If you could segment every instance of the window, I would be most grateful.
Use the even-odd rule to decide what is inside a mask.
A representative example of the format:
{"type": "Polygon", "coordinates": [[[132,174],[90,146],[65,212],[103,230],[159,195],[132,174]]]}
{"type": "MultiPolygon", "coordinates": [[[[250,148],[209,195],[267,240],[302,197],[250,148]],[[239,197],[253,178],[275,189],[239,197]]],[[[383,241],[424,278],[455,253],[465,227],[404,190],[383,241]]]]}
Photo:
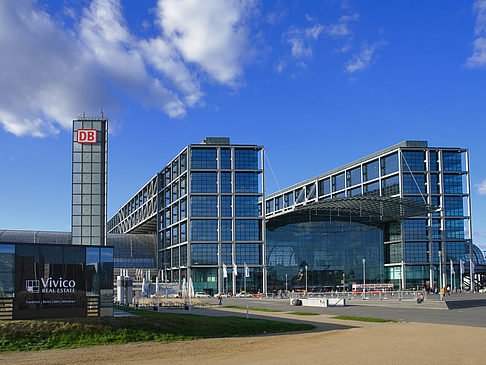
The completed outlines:
{"type": "Polygon", "coordinates": [[[301,188],[294,191],[295,198],[295,202],[298,203],[296,204],[304,202],[305,198],[305,192],[304,188],[301,188]]]}
{"type": "Polygon", "coordinates": [[[187,216],[186,211],[187,213],[187,208],[186,199],[182,199],[180,203],[180,218],[181,220],[186,218],[187,216]]]}
{"type": "Polygon", "coordinates": [[[173,202],[177,200],[179,196],[178,193],[178,182],[174,182],[172,185],[172,200],[173,202]]]}
{"type": "Polygon", "coordinates": [[[245,264],[250,265],[261,265],[262,261],[262,248],[261,244],[236,244],[235,248],[236,254],[236,264],[241,266],[245,264]]]}
{"type": "Polygon", "coordinates": [[[283,196],[278,196],[280,197],[275,198],[275,209],[276,211],[279,210],[283,209],[283,196]]]}
{"type": "Polygon", "coordinates": [[[350,187],[358,184],[361,183],[361,169],[362,168],[358,167],[357,168],[350,170],[346,171],[347,187],[350,187]]]}
{"type": "Polygon", "coordinates": [[[232,182],[231,173],[222,172],[221,175],[221,193],[231,193],[232,191],[232,182]]]}
{"type": "Polygon", "coordinates": [[[293,195],[293,193],[286,193],[284,196],[284,207],[289,207],[293,206],[294,202],[293,195]]]}
{"type": "Polygon", "coordinates": [[[221,219],[221,240],[224,241],[231,241],[232,239],[232,220],[227,220],[223,219],[222,221],[221,219]]]}
{"type": "Polygon", "coordinates": [[[175,159],[177,160],[172,163],[172,180],[176,179],[178,176],[178,166],[177,159],[175,159]]]}
{"type": "Polygon", "coordinates": [[[332,177],[332,188],[333,192],[335,192],[341,190],[345,188],[345,174],[343,173],[332,177]]]}
{"type": "MultiPolygon", "coordinates": [[[[258,196],[235,196],[235,217],[258,217],[258,196]]],[[[280,198],[280,205],[282,200],[282,196],[276,199],[276,201],[280,198]]]]}
{"type": "Polygon", "coordinates": [[[231,169],[231,150],[229,149],[223,148],[220,150],[221,162],[221,169],[231,169]]]}
{"type": "Polygon", "coordinates": [[[180,226],[180,239],[181,243],[187,241],[187,228],[186,223],[182,223],[180,226]]]}
{"type": "Polygon", "coordinates": [[[462,171],[462,156],[460,152],[448,152],[444,151],[442,154],[443,158],[443,170],[446,171],[462,171]]]}
{"type": "Polygon", "coordinates": [[[385,264],[394,263],[400,263],[402,260],[402,244],[400,243],[396,243],[392,244],[387,244],[384,246],[385,252],[385,264]]]}
{"type": "Polygon", "coordinates": [[[395,195],[399,193],[399,180],[398,176],[393,176],[395,177],[385,178],[387,179],[382,179],[382,196],[388,196],[395,195]]]}
{"type": "Polygon", "coordinates": [[[259,220],[235,220],[235,241],[248,241],[261,240],[261,225],[259,220]]]}
{"type": "Polygon", "coordinates": [[[186,189],[187,183],[186,176],[182,176],[180,180],[180,197],[186,195],[186,189]]]}
{"type": "Polygon", "coordinates": [[[379,196],[380,194],[379,185],[379,181],[368,184],[365,184],[363,187],[363,195],[368,196],[379,196]]]}
{"type": "Polygon", "coordinates": [[[381,170],[382,176],[387,175],[391,173],[399,171],[398,170],[398,155],[399,154],[395,153],[394,154],[384,157],[381,160],[381,170]]]}
{"type": "Polygon", "coordinates": [[[410,263],[426,263],[429,261],[427,255],[428,247],[427,242],[406,242],[404,251],[405,255],[405,262],[410,263]]]}
{"type": "Polygon", "coordinates": [[[235,169],[258,169],[258,150],[250,149],[252,150],[246,149],[235,149],[235,169]]]}
{"type": "Polygon", "coordinates": [[[218,265],[218,259],[217,255],[218,249],[218,244],[191,244],[191,260],[192,264],[197,265],[218,265]]]}
{"type": "Polygon", "coordinates": [[[362,195],[361,191],[361,187],[356,187],[358,188],[350,189],[348,191],[348,195],[349,197],[353,196],[357,196],[362,195]]]}
{"type": "Polygon", "coordinates": [[[186,152],[185,152],[180,155],[180,167],[181,173],[185,172],[187,168],[187,159],[186,152]]]}
{"type": "Polygon", "coordinates": [[[208,149],[192,149],[191,160],[191,168],[196,169],[217,169],[217,153],[216,149],[208,149]]]}
{"type": "Polygon", "coordinates": [[[450,197],[446,196],[444,198],[445,216],[463,216],[464,214],[464,198],[462,197],[450,197]]]}
{"type": "Polygon", "coordinates": [[[192,240],[197,241],[218,241],[218,220],[209,220],[191,219],[191,236],[192,240]]]}
{"type": "Polygon", "coordinates": [[[404,171],[425,171],[425,151],[403,151],[402,156],[402,167],[404,171]]]}
{"type": "Polygon", "coordinates": [[[404,174],[403,177],[403,190],[404,194],[419,194],[423,195],[426,194],[425,181],[425,175],[421,174],[404,174]]]}
{"type": "Polygon", "coordinates": [[[438,152],[436,151],[430,151],[430,159],[429,164],[431,172],[432,171],[439,171],[438,152]]]}
{"type": "Polygon", "coordinates": [[[446,219],[445,224],[445,230],[446,238],[459,239],[463,239],[464,237],[464,220],[462,219],[446,219]]]}
{"type": "Polygon", "coordinates": [[[443,174],[444,180],[444,193],[449,194],[462,194],[463,192],[462,185],[463,187],[462,176],[460,175],[443,174]]]}
{"type": "Polygon", "coordinates": [[[374,161],[370,162],[363,165],[363,179],[365,182],[379,177],[379,166],[378,159],[374,161]]]}
{"type": "Polygon", "coordinates": [[[259,187],[258,177],[258,173],[235,172],[235,193],[258,193],[259,187]]]}
{"type": "Polygon", "coordinates": [[[222,262],[222,263],[228,265],[226,266],[231,266],[232,264],[232,244],[221,244],[222,262]]]}
{"type": "Polygon", "coordinates": [[[428,239],[427,230],[427,225],[425,219],[407,219],[403,221],[404,233],[404,238],[408,240],[423,239],[428,239]]]}
{"type": "Polygon", "coordinates": [[[306,196],[308,200],[316,198],[316,191],[315,184],[310,184],[306,186],[306,196]]]}
{"type": "Polygon", "coordinates": [[[196,217],[218,217],[218,196],[191,196],[191,216],[196,217]]]}
{"type": "Polygon", "coordinates": [[[194,193],[217,193],[217,173],[211,173],[213,172],[206,173],[193,172],[191,175],[191,191],[194,193]]]}
{"type": "Polygon", "coordinates": [[[274,209],[274,201],[272,198],[271,200],[267,200],[266,203],[266,212],[267,214],[272,213],[273,213],[274,209]]]}
{"type": "Polygon", "coordinates": [[[319,197],[322,196],[327,195],[331,193],[330,186],[330,179],[328,178],[326,179],[320,180],[318,183],[318,191],[319,197]]]}
{"type": "Polygon", "coordinates": [[[430,186],[429,190],[431,194],[439,194],[440,192],[439,175],[437,174],[431,174],[430,177],[430,186]]]}
{"type": "Polygon", "coordinates": [[[232,196],[221,196],[221,217],[232,217],[232,196]]]}

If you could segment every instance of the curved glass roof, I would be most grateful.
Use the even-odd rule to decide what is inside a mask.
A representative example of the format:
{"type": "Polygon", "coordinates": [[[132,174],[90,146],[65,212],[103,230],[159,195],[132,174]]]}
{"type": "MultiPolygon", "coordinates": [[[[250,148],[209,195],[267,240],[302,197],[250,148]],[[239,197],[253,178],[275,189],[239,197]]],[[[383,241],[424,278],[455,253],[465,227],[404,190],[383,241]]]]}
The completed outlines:
{"type": "Polygon", "coordinates": [[[268,219],[267,226],[270,230],[273,226],[278,226],[292,222],[300,222],[312,220],[344,220],[373,225],[377,225],[410,217],[422,215],[435,211],[439,208],[416,200],[397,197],[367,196],[354,196],[324,200],[297,207],[293,210],[268,219]]]}

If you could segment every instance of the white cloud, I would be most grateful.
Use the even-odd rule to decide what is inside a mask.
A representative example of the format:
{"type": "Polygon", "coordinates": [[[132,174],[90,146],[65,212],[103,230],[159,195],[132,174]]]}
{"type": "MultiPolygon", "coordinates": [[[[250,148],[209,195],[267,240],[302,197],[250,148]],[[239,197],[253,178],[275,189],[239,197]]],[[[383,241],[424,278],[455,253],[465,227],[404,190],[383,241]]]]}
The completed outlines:
{"type": "Polygon", "coordinates": [[[475,186],[477,189],[478,194],[482,195],[486,195],[486,177],[481,183],[475,184],[475,186]]]}
{"type": "MultiPolygon", "coordinates": [[[[76,16],[77,21],[71,29],[66,29],[40,7],[35,0],[0,1],[0,106],[0,124],[8,131],[17,135],[44,136],[58,132],[59,126],[70,129],[72,119],[76,113],[83,111],[97,115],[102,107],[111,116],[122,109],[121,94],[148,107],[161,109],[171,117],[182,117],[188,108],[202,104],[203,93],[200,86],[201,76],[206,74],[220,84],[234,85],[243,72],[243,60],[248,48],[248,30],[243,24],[251,9],[251,4],[244,0],[236,1],[211,0],[196,4],[192,1],[159,0],[157,8],[159,17],[160,35],[149,39],[138,39],[129,29],[124,18],[119,0],[94,0],[76,16]],[[198,72],[190,70],[190,63],[200,66],[198,72]]],[[[73,9],[65,7],[62,13],[73,21],[74,17],[73,9]]]]}
{"type": "MultiPolygon", "coordinates": [[[[290,45],[291,49],[291,53],[294,58],[310,58],[312,55],[312,42],[317,40],[324,29],[323,25],[317,23],[311,26],[303,28],[292,27],[284,33],[283,37],[286,43],[290,45]]],[[[312,21],[314,20],[308,17],[307,18],[308,21],[312,21]]]]}
{"type": "Polygon", "coordinates": [[[347,73],[351,73],[363,71],[369,67],[373,63],[375,58],[376,58],[375,53],[376,49],[380,46],[384,44],[383,42],[376,42],[370,45],[364,43],[359,53],[355,54],[352,59],[345,64],[345,70],[347,73]]]}
{"type": "Polygon", "coordinates": [[[325,29],[326,33],[331,36],[343,37],[350,36],[353,34],[349,27],[348,23],[352,21],[356,21],[360,18],[358,13],[354,13],[350,15],[344,15],[340,17],[337,23],[329,25],[325,29]]]}
{"type": "Polygon", "coordinates": [[[476,17],[475,32],[476,38],[473,42],[473,54],[467,60],[466,64],[468,67],[475,68],[479,67],[486,66],[486,0],[476,0],[473,5],[474,12],[476,13],[476,17]]]}
{"type": "Polygon", "coordinates": [[[167,39],[174,45],[185,61],[194,63],[199,66],[215,80],[223,84],[234,85],[236,80],[242,73],[242,60],[248,57],[248,39],[249,29],[244,23],[253,10],[253,2],[248,0],[208,0],[204,1],[184,0],[159,0],[157,8],[159,23],[167,39]]]}

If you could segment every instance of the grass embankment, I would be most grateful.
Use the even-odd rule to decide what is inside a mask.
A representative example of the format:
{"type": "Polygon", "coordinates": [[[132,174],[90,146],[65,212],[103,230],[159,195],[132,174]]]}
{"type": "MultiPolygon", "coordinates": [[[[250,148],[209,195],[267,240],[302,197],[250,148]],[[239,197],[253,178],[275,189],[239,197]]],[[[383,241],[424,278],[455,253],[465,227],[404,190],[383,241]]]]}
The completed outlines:
{"type": "Polygon", "coordinates": [[[288,314],[298,315],[303,316],[311,316],[320,315],[319,313],[309,312],[288,312],[288,314]]]}
{"type": "Polygon", "coordinates": [[[380,323],[389,322],[399,322],[395,320],[382,319],[378,318],[361,317],[357,316],[345,316],[342,315],[333,317],[332,318],[344,320],[349,320],[367,322],[376,322],[380,323]]]}
{"type": "Polygon", "coordinates": [[[204,338],[249,335],[313,329],[312,325],[236,317],[213,317],[184,314],[160,313],[143,310],[123,309],[127,311],[138,314],[139,316],[114,318],[109,317],[95,318],[7,321],[0,323],[0,352],[40,350],[56,348],[71,348],[107,344],[119,344],[131,342],[150,341],[166,342],[204,338]]]}

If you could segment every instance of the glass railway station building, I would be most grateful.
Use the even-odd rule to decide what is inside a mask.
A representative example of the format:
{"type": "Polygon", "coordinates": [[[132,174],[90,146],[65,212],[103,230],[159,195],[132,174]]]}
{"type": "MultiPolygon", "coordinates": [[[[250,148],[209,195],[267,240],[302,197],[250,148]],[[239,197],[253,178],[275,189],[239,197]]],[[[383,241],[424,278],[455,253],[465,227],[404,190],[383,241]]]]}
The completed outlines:
{"type": "Polygon", "coordinates": [[[309,289],[318,290],[334,289],[363,281],[363,258],[366,264],[366,283],[393,283],[397,289],[439,285],[439,267],[442,266],[443,283],[450,284],[450,263],[452,259],[457,288],[461,261],[465,262],[466,286],[472,273],[485,274],[486,266],[482,253],[471,241],[472,232],[468,149],[428,147],[427,142],[405,141],[341,167],[269,195],[265,193],[264,147],[257,145],[230,144],[229,138],[207,138],[199,144],[188,145],[158,172],[107,221],[106,217],[107,185],[107,121],[103,118],[83,117],[73,121],[72,232],[48,232],[0,230],[0,318],[28,318],[81,315],[110,315],[113,310],[113,275],[123,268],[132,276],[141,269],[150,271],[152,275],[179,285],[191,278],[196,292],[205,291],[210,294],[247,292],[265,293],[280,289],[294,290],[305,287],[304,271],[307,275],[309,289]]]}
{"type": "Polygon", "coordinates": [[[439,286],[439,258],[442,262],[443,283],[450,283],[450,260],[452,260],[458,288],[460,260],[465,262],[465,276],[471,271],[470,258],[475,266],[475,274],[486,270],[484,257],[470,239],[471,226],[468,151],[462,148],[430,148],[425,141],[405,141],[324,174],[269,195],[265,195],[263,147],[254,145],[231,145],[228,138],[206,138],[202,143],[187,146],[129,200],[107,223],[108,234],[156,234],[158,256],[154,258],[161,277],[176,283],[192,277],[194,290],[212,293],[239,293],[246,286],[248,292],[254,293],[285,289],[286,282],[290,289],[304,288],[303,273],[307,265],[308,287],[317,290],[342,287],[343,283],[363,282],[363,258],[365,261],[367,283],[392,283],[398,288],[422,287],[426,285],[439,286]]]}

